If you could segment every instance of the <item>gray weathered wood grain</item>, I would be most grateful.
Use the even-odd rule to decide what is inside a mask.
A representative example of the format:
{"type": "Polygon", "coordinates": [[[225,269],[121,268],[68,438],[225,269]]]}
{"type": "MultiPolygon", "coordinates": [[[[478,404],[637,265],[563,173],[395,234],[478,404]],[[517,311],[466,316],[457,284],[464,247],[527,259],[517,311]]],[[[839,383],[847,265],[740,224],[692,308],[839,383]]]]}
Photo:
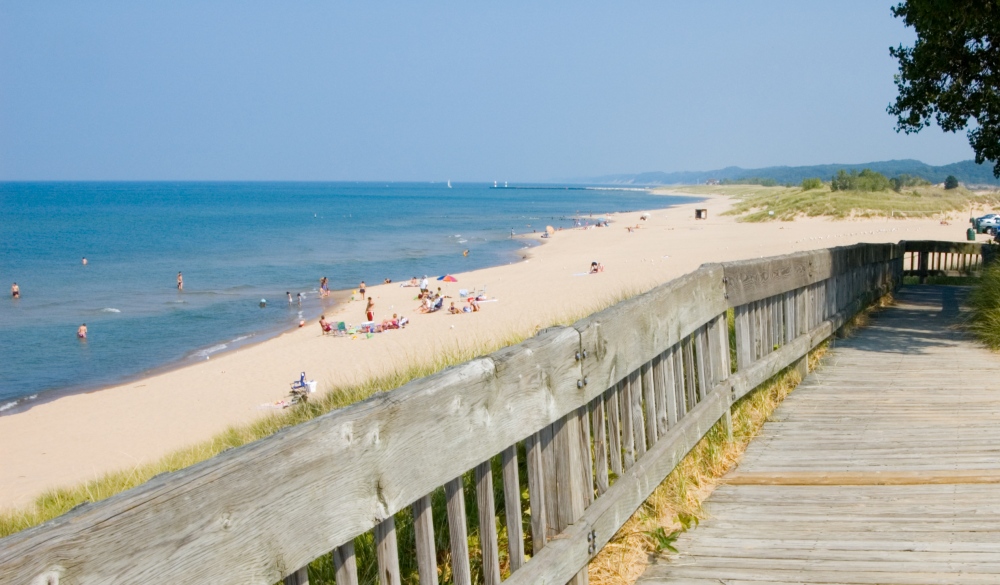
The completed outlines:
{"type": "Polygon", "coordinates": [[[399,564],[397,538],[394,517],[390,516],[375,526],[374,531],[380,585],[401,585],[401,578],[399,564]]]}
{"type": "Polygon", "coordinates": [[[621,475],[624,469],[623,464],[621,437],[620,395],[621,389],[620,383],[609,389],[605,396],[605,401],[608,426],[608,437],[610,464],[611,471],[617,476],[621,475]]]}
{"type": "Polygon", "coordinates": [[[447,510],[452,569],[452,578],[454,585],[472,585],[470,564],[469,563],[468,532],[463,483],[462,477],[460,476],[444,484],[447,504],[447,510]]]}
{"type": "Polygon", "coordinates": [[[480,548],[482,559],[483,577],[486,585],[500,585],[500,574],[498,536],[496,524],[496,512],[494,496],[491,459],[476,466],[474,472],[479,529],[480,548]]]}
{"type": "Polygon", "coordinates": [[[331,554],[335,571],[335,577],[337,585],[358,585],[356,560],[353,541],[349,541],[343,545],[334,549],[331,554]]]}
{"type": "Polygon", "coordinates": [[[523,564],[525,559],[524,548],[524,537],[522,523],[521,491],[519,474],[517,445],[513,445],[502,451],[501,462],[503,478],[505,518],[507,528],[509,563],[511,572],[518,570],[523,564]]]}
{"type": "Polygon", "coordinates": [[[429,494],[417,500],[412,504],[412,508],[419,579],[421,585],[437,585],[438,581],[437,564],[431,495],[429,494]]]}
{"type": "Polygon", "coordinates": [[[525,439],[525,445],[527,469],[532,543],[532,554],[537,555],[547,541],[547,518],[544,482],[545,478],[542,439],[542,435],[540,431],[525,439]]]}

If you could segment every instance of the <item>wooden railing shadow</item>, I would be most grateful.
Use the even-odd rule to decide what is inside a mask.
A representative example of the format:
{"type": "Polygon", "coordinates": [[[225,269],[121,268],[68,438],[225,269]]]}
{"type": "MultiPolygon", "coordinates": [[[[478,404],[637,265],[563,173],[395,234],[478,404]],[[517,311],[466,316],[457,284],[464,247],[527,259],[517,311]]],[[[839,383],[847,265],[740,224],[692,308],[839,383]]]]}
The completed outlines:
{"type": "Polygon", "coordinates": [[[783,369],[797,364],[850,318],[901,283],[908,243],[855,245],[756,260],[710,265],[566,327],[549,328],[528,340],[299,425],[184,470],[160,476],[139,487],[0,541],[0,583],[239,583],[307,583],[306,564],[330,554],[338,585],[358,583],[355,539],[370,532],[376,546],[379,583],[401,584],[395,515],[407,509],[412,515],[419,583],[438,583],[440,570],[455,584],[472,583],[471,557],[476,557],[485,584],[501,583],[498,526],[507,529],[506,583],[586,583],[588,563],[715,422],[726,419],[734,402],[783,369]],[[443,487],[449,537],[446,551],[437,550],[432,495],[443,487]],[[470,552],[464,478],[471,469],[475,494],[479,550],[470,552]],[[736,364],[730,362],[728,311],[734,310],[736,364]],[[504,514],[498,515],[496,497],[502,498],[504,514]]]}

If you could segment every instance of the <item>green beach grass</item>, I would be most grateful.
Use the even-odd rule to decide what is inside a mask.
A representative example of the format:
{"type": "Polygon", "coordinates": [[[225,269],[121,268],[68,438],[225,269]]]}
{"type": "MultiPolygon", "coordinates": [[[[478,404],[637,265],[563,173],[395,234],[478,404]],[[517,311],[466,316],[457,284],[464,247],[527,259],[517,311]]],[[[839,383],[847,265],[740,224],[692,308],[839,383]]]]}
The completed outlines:
{"type": "Polygon", "coordinates": [[[983,271],[980,279],[974,286],[968,298],[968,305],[971,310],[968,319],[968,326],[972,333],[983,343],[993,351],[1000,351],[1000,265],[994,263],[983,271]]]}
{"type": "Polygon", "coordinates": [[[755,222],[778,220],[791,221],[800,216],[812,217],[821,216],[843,219],[857,217],[914,218],[941,217],[954,213],[969,213],[972,208],[1000,208],[1000,191],[970,191],[962,187],[949,190],[934,186],[906,187],[900,192],[890,190],[878,192],[846,191],[832,191],[828,183],[817,189],[804,190],[799,187],[767,187],[755,185],[700,185],[671,188],[671,191],[695,194],[721,194],[733,198],[733,206],[725,214],[738,216],[738,221],[755,222]]]}

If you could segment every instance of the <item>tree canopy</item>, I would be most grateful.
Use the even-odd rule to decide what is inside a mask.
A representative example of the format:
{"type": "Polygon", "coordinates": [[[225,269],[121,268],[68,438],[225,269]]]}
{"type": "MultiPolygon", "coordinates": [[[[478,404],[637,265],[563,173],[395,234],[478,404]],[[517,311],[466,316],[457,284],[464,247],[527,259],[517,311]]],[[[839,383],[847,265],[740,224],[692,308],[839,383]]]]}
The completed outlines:
{"type": "Polygon", "coordinates": [[[1000,178],[1000,3],[995,0],[907,0],[892,8],[893,14],[915,30],[917,39],[913,47],[890,48],[890,54],[899,61],[899,73],[894,77],[898,92],[897,100],[886,111],[897,117],[897,132],[914,133],[929,125],[933,119],[944,131],[957,132],[973,124],[967,133],[977,163],[992,162],[994,175],[1000,178]]]}
{"type": "Polygon", "coordinates": [[[892,187],[890,180],[882,174],[873,171],[869,169],[864,169],[859,173],[856,171],[847,172],[843,170],[839,170],[837,174],[831,179],[831,191],[861,191],[872,192],[885,191],[892,187]]]}

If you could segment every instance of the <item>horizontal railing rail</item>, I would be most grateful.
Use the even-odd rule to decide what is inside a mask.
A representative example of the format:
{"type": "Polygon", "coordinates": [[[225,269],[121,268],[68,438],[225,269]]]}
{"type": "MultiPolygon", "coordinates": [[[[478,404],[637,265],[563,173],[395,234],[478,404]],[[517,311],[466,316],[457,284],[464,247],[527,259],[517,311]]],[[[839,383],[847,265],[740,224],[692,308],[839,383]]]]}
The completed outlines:
{"type": "Polygon", "coordinates": [[[904,242],[904,276],[918,276],[922,284],[930,276],[959,276],[977,273],[992,260],[990,247],[979,243],[935,241],[904,242]]]}
{"type": "Polygon", "coordinates": [[[586,583],[586,565],[709,429],[728,414],[735,401],[786,367],[802,363],[808,352],[859,311],[900,284],[909,244],[863,244],[740,262],[711,264],[566,327],[548,328],[527,341],[434,374],[177,472],[159,476],[138,487],[0,541],[0,583],[275,583],[307,583],[306,565],[320,556],[331,555],[338,585],[359,582],[355,540],[370,531],[375,544],[380,584],[401,583],[396,514],[412,514],[415,551],[420,584],[437,583],[443,563],[453,584],[478,582],[500,584],[502,556],[507,583],[586,583]],[[478,538],[469,540],[464,478],[471,473],[478,538]],[[447,514],[448,550],[440,552],[433,515],[447,514]],[[735,319],[735,364],[730,361],[728,312],[735,319]],[[506,530],[507,551],[501,555],[498,526],[506,530]]]}

